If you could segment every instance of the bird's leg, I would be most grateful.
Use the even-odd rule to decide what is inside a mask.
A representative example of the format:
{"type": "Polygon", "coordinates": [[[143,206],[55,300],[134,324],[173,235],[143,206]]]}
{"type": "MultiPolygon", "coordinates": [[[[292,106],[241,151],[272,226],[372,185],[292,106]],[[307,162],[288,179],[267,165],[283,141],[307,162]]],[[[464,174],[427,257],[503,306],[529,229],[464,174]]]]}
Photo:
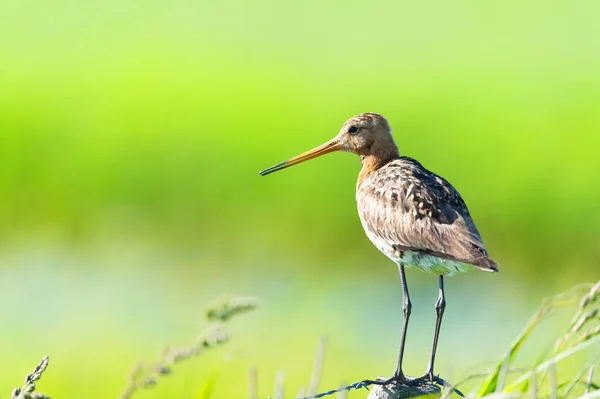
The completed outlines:
{"type": "Polygon", "coordinates": [[[433,341],[431,353],[428,366],[424,377],[429,379],[433,382],[435,377],[433,373],[434,365],[435,358],[439,335],[442,319],[446,305],[443,277],[441,274],[439,277],[439,294],[438,299],[435,306],[437,316],[433,341]]]}
{"type": "Polygon", "coordinates": [[[394,374],[392,378],[396,380],[401,383],[406,383],[406,377],[402,371],[402,367],[405,344],[407,329],[412,306],[410,300],[405,274],[404,265],[401,263],[399,263],[399,270],[403,293],[403,312],[404,316],[402,328],[401,333],[400,346],[397,364],[394,374]]]}

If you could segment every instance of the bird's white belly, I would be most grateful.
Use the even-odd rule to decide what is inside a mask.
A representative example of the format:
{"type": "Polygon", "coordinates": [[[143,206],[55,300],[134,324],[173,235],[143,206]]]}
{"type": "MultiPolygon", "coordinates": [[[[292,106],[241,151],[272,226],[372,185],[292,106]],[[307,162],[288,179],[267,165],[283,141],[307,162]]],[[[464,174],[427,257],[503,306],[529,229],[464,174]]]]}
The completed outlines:
{"type": "Polygon", "coordinates": [[[366,230],[367,236],[380,251],[395,262],[400,262],[407,267],[425,272],[430,274],[441,275],[452,275],[456,272],[466,272],[476,267],[469,264],[442,258],[427,254],[414,251],[399,251],[394,248],[393,244],[382,238],[366,230]]]}

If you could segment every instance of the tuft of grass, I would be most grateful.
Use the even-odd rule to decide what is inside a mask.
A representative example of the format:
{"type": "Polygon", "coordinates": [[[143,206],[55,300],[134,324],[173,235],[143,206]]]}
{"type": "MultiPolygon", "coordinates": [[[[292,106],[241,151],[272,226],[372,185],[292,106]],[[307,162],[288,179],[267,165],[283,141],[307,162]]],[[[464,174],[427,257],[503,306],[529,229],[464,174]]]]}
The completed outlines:
{"type": "MultiPolygon", "coordinates": [[[[587,399],[600,398],[600,386],[593,381],[595,365],[600,356],[600,351],[572,377],[568,379],[560,375],[558,365],[564,360],[600,343],[600,280],[596,284],[580,286],[545,300],[541,306],[490,373],[470,376],[461,382],[477,379],[484,379],[477,389],[468,394],[467,398],[505,399],[520,398],[563,399],[572,398],[587,399]],[[514,361],[536,327],[550,314],[557,311],[566,312],[572,304],[576,309],[562,334],[538,358],[526,371],[513,368],[514,361]]],[[[161,378],[172,373],[176,364],[202,354],[205,350],[222,345],[230,339],[224,324],[233,317],[257,306],[257,300],[249,297],[224,297],[212,303],[206,310],[206,318],[211,324],[191,345],[165,348],[161,353],[159,361],[153,363],[137,362],[129,375],[127,385],[121,395],[120,399],[130,399],[138,390],[154,387],[161,378]]],[[[308,389],[300,388],[297,392],[297,398],[312,399],[335,395],[339,398],[345,398],[350,390],[364,388],[374,383],[370,380],[365,380],[321,393],[316,393],[323,369],[327,340],[322,336],[317,349],[308,389]]],[[[12,399],[50,399],[47,395],[35,391],[35,384],[49,365],[47,355],[25,378],[23,386],[13,391],[12,399]]],[[[200,399],[212,398],[217,371],[208,376],[196,397],[200,399]]],[[[258,399],[257,369],[253,367],[249,374],[249,398],[258,399]]],[[[274,393],[277,399],[284,399],[284,372],[279,370],[275,379],[274,393]]],[[[444,384],[443,398],[449,397],[461,383],[452,386],[444,384]]]]}
{"type": "Polygon", "coordinates": [[[33,371],[26,374],[24,382],[22,386],[14,389],[11,396],[11,399],[51,399],[48,395],[39,392],[35,392],[36,386],[35,382],[39,380],[44,372],[47,368],[49,363],[49,356],[45,355],[42,359],[33,370],[33,371]]]}
{"type": "Polygon", "coordinates": [[[559,384],[556,378],[556,364],[600,342],[600,331],[598,298],[600,298],[600,281],[592,285],[580,286],[546,300],[527,325],[521,334],[514,340],[506,354],[487,377],[478,390],[476,396],[482,397],[496,393],[515,394],[525,394],[541,396],[552,398],[565,398],[572,394],[591,365],[587,365],[571,380],[565,383],[559,384]],[[543,352],[538,358],[530,370],[515,377],[512,382],[506,384],[512,364],[522,347],[533,331],[546,316],[555,311],[566,311],[566,306],[574,303],[578,305],[563,334],[556,339],[552,348],[543,352]],[[559,396],[558,387],[565,387],[559,396]],[[581,295],[582,288],[585,288],[585,293],[581,295]]]}
{"type": "MultiPolygon", "coordinates": [[[[212,324],[203,332],[197,338],[191,345],[183,346],[168,346],[161,352],[160,359],[154,363],[138,362],[134,365],[127,379],[127,384],[119,398],[124,399],[130,399],[137,391],[154,387],[162,377],[172,374],[175,365],[183,361],[202,355],[205,351],[219,346],[229,341],[230,337],[225,327],[224,322],[229,320],[234,316],[256,307],[258,302],[255,298],[245,297],[233,297],[229,298],[223,298],[211,304],[206,312],[206,317],[212,324]]],[[[198,398],[207,399],[211,396],[216,374],[212,373],[208,378],[198,394],[198,398]]]]}
{"type": "MultiPolygon", "coordinates": [[[[600,386],[593,381],[594,367],[595,363],[600,357],[600,351],[570,379],[563,377],[561,382],[558,366],[560,362],[600,343],[600,300],[600,280],[595,284],[582,285],[543,301],[542,305],[515,339],[503,357],[489,374],[471,375],[459,384],[444,386],[442,398],[449,398],[459,385],[467,381],[483,379],[480,385],[466,396],[467,398],[504,399],[522,398],[535,399],[559,399],[574,398],[585,399],[600,398],[600,386]],[[526,371],[513,368],[514,361],[536,327],[550,314],[557,311],[564,312],[569,311],[570,306],[575,306],[575,311],[564,331],[538,358],[526,371]]],[[[314,399],[336,394],[343,398],[349,390],[364,388],[373,383],[367,380],[348,385],[343,384],[341,388],[315,394],[318,378],[322,371],[325,341],[323,339],[318,348],[313,372],[317,377],[312,378],[309,390],[306,397],[303,390],[298,391],[297,398],[306,399],[314,399]]]]}

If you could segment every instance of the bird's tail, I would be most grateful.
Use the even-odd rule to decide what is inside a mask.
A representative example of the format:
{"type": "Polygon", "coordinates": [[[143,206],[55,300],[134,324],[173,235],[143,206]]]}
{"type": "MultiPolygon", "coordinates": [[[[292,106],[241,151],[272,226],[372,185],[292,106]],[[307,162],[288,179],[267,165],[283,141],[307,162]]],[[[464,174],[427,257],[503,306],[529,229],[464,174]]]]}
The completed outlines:
{"type": "Polygon", "coordinates": [[[497,263],[491,259],[487,257],[481,257],[483,258],[479,258],[475,266],[480,269],[487,272],[497,272],[499,271],[497,263]]]}

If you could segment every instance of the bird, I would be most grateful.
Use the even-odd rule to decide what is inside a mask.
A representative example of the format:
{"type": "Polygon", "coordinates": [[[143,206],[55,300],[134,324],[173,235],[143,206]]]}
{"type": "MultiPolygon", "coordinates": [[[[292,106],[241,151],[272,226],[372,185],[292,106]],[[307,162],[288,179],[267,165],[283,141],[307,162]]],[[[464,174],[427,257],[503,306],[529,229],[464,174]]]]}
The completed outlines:
{"type": "Polygon", "coordinates": [[[461,195],[447,180],[427,169],[415,159],[401,155],[392,134],[392,130],[386,118],[380,114],[368,112],[356,115],[347,120],[334,138],[315,148],[258,172],[263,176],[323,155],[337,151],[350,152],[359,156],[362,166],[357,179],[356,196],[359,218],[367,236],[377,249],[397,264],[403,293],[403,320],[400,337],[400,345],[396,367],[392,376],[383,381],[383,385],[395,381],[407,385],[420,383],[424,381],[439,382],[444,380],[434,374],[434,364],[442,320],[446,306],[443,277],[475,269],[491,272],[498,272],[498,264],[490,258],[477,228],[461,195]],[[429,360],[425,373],[419,378],[408,377],[403,370],[403,361],[407,330],[412,307],[405,274],[405,268],[421,271],[438,277],[438,298],[435,304],[436,322],[429,360]]]}

